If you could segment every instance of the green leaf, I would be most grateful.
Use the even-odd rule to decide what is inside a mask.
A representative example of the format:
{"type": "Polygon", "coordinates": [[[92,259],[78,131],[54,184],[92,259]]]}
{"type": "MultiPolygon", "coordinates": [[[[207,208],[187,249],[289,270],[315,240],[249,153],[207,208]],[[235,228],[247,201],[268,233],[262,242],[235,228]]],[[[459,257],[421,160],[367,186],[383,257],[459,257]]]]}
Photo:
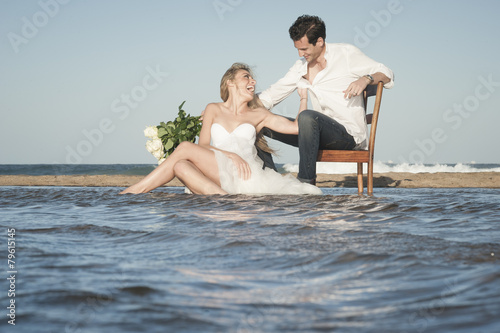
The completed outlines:
{"type": "Polygon", "coordinates": [[[171,139],[169,139],[165,145],[166,146],[164,146],[166,150],[167,150],[171,149],[174,145],[174,141],[171,139]]]}
{"type": "Polygon", "coordinates": [[[186,101],[183,101],[179,108],[177,117],[173,121],[161,122],[159,126],[157,126],[158,130],[158,135],[162,141],[165,149],[165,157],[169,156],[181,142],[186,141],[195,142],[197,137],[198,137],[202,127],[202,123],[200,120],[200,116],[192,116],[184,111],[183,107],[186,101]]]}
{"type": "Polygon", "coordinates": [[[181,105],[179,107],[179,111],[181,111],[183,107],[183,106],[186,101],[183,101],[181,105]]]}
{"type": "Polygon", "coordinates": [[[168,134],[166,129],[164,127],[160,127],[158,130],[158,137],[160,137],[160,138],[165,135],[168,134]]]}

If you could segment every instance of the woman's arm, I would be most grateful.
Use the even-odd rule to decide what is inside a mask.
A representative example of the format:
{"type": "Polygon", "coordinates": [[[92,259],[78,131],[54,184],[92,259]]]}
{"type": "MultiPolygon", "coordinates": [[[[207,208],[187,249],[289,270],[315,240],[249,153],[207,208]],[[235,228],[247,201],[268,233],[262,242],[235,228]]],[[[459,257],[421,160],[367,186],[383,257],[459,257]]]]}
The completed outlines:
{"type": "Polygon", "coordinates": [[[298,88],[297,90],[300,97],[300,103],[299,110],[299,114],[307,108],[308,95],[307,94],[308,90],[305,88],[298,88]]]}
{"type": "Polygon", "coordinates": [[[209,103],[206,107],[202,114],[203,115],[202,122],[202,127],[200,132],[198,144],[205,147],[210,147],[211,137],[211,127],[213,123],[216,114],[217,106],[213,103],[209,103]]]}
{"type": "Polygon", "coordinates": [[[298,134],[298,118],[299,114],[307,108],[307,88],[298,88],[298,93],[300,97],[300,102],[299,111],[295,120],[292,121],[282,116],[274,114],[267,110],[265,110],[266,116],[262,122],[259,126],[259,130],[264,127],[267,127],[277,132],[285,134],[298,134]]]}
{"type": "Polygon", "coordinates": [[[267,110],[267,114],[263,120],[257,127],[257,131],[260,131],[264,127],[266,127],[277,132],[285,134],[293,134],[298,135],[298,123],[297,118],[293,121],[290,120],[282,116],[274,114],[267,110]]]}

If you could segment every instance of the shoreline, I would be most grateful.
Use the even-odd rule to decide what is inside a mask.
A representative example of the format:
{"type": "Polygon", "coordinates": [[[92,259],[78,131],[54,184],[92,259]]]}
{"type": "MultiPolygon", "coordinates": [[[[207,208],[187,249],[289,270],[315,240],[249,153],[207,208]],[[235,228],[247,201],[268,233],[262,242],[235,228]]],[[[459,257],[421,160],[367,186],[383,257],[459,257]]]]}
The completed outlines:
{"type": "MultiPolygon", "coordinates": [[[[413,188],[500,188],[500,172],[449,173],[402,173],[390,172],[388,173],[378,173],[374,174],[374,187],[413,188]]],[[[144,177],[144,175],[41,175],[37,176],[23,175],[0,175],[0,186],[63,186],[86,187],[127,187],[134,184],[144,177]]],[[[340,187],[357,188],[357,179],[356,174],[318,174],[317,181],[317,186],[326,188],[335,187],[340,187]]],[[[174,186],[172,187],[184,186],[177,178],[163,186],[174,186]]],[[[364,183],[366,188],[366,175],[364,183]]],[[[292,175],[297,176],[293,172],[292,175]]]]}

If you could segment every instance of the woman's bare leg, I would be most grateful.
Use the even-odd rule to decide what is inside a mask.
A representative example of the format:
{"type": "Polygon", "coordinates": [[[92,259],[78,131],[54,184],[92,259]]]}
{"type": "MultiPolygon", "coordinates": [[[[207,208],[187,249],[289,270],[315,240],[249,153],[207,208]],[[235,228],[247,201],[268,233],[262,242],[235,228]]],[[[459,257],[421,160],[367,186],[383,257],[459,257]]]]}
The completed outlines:
{"type": "Polygon", "coordinates": [[[182,142],[166,160],[148,175],[136,184],[129,187],[119,194],[130,193],[146,193],[170,181],[175,177],[174,167],[180,160],[187,160],[191,162],[207,177],[217,184],[219,183],[219,178],[218,167],[214,152],[211,150],[190,142],[182,142]]]}
{"type": "Polygon", "coordinates": [[[219,182],[216,183],[215,181],[209,178],[197,167],[192,162],[185,160],[180,160],[174,167],[174,172],[176,177],[190,189],[193,193],[198,194],[228,194],[220,186],[219,182]]]}

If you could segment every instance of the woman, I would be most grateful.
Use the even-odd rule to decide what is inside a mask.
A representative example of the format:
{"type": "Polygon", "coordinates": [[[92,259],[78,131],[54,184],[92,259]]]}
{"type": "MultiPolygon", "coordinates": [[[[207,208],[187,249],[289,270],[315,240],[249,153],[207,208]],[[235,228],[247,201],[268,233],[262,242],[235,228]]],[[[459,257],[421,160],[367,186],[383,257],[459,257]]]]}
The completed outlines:
{"type": "MultiPolygon", "coordinates": [[[[263,162],[256,155],[255,143],[257,134],[262,128],[267,127],[278,132],[293,134],[298,134],[298,123],[274,114],[263,107],[255,94],[255,81],[248,66],[244,64],[235,63],[226,72],[222,78],[220,88],[223,102],[208,104],[203,114],[203,122],[198,144],[183,141],[164,162],[138,183],[127,188],[120,193],[146,193],[168,182],[176,177],[195,194],[231,194],[235,193],[258,194],[322,194],[321,190],[309,184],[302,183],[289,175],[283,176],[273,170],[262,168],[263,162]]],[[[300,91],[301,99],[301,107],[299,113],[306,108],[307,91],[300,91]]]]}

